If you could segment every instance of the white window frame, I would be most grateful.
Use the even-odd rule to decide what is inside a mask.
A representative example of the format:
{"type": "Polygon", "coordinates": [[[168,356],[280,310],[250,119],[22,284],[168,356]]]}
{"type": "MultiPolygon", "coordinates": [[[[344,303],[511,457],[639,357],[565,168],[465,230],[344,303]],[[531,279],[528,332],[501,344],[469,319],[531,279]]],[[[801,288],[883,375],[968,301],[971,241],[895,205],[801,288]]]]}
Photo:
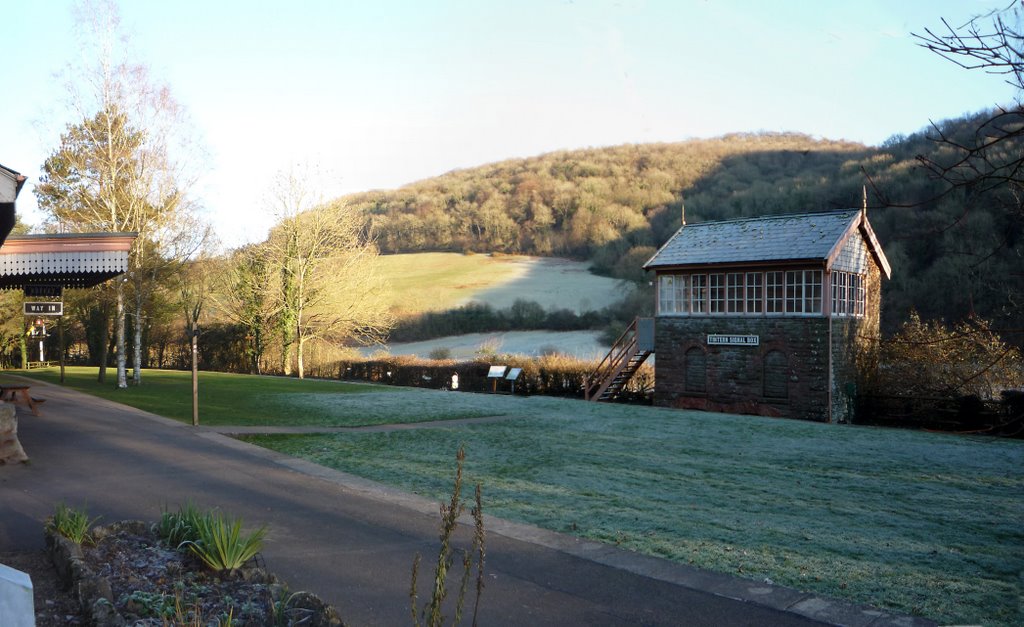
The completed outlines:
{"type": "Polygon", "coordinates": [[[745,314],[745,273],[739,272],[731,272],[726,274],[726,314],[745,314]]]}
{"type": "MultiPolygon", "coordinates": [[[[802,269],[705,273],[681,273],[661,274],[658,278],[658,315],[767,316],[821,316],[825,303],[825,274],[822,269],[802,269]]],[[[832,315],[855,315],[848,312],[867,309],[863,299],[863,277],[856,275],[845,277],[837,271],[829,274],[832,315]]]]}
{"type": "Polygon", "coordinates": [[[832,315],[836,317],[865,317],[867,308],[866,297],[866,276],[862,274],[839,271],[833,271],[831,276],[832,286],[832,315]]]}
{"type": "Polygon", "coordinates": [[[764,285],[764,272],[747,272],[745,276],[745,290],[744,294],[745,302],[745,309],[747,314],[756,315],[762,315],[765,309],[763,283],[764,285]]]}
{"type": "Polygon", "coordinates": [[[726,294],[725,273],[710,273],[708,276],[708,305],[709,313],[713,315],[723,315],[727,313],[726,308],[726,294]]]}

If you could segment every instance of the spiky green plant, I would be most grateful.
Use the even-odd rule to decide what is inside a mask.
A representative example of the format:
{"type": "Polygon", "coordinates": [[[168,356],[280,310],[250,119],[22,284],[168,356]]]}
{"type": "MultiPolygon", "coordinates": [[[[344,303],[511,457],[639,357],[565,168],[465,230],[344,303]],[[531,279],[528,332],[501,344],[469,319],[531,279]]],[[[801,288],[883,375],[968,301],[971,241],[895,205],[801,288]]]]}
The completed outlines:
{"type": "Polygon", "coordinates": [[[185,541],[183,545],[188,547],[201,561],[214,571],[232,573],[240,568],[261,550],[263,538],[266,534],[266,527],[261,527],[248,534],[243,536],[241,519],[229,520],[222,514],[212,512],[198,518],[197,539],[185,541]]]}
{"type": "Polygon", "coordinates": [[[100,517],[90,519],[88,513],[84,508],[80,510],[72,508],[63,503],[57,505],[54,515],[47,519],[45,527],[48,532],[59,534],[77,544],[92,543],[92,538],[88,530],[100,517]]]}
{"type": "Polygon", "coordinates": [[[177,512],[171,512],[165,509],[162,513],[160,520],[156,526],[156,532],[169,546],[177,548],[190,541],[194,542],[199,539],[198,528],[203,515],[191,501],[179,507],[177,512]]]}

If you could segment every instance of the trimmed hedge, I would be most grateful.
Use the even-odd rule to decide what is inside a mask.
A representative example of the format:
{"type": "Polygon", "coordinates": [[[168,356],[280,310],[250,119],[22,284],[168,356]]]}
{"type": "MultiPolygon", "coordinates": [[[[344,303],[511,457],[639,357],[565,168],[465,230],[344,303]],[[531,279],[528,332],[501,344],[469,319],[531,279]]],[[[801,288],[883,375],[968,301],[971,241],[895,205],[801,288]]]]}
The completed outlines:
{"type": "MultiPolygon", "coordinates": [[[[533,358],[518,356],[499,355],[488,361],[459,362],[454,360],[434,360],[400,356],[374,359],[341,360],[310,375],[318,377],[437,389],[451,389],[453,375],[458,374],[458,389],[462,391],[514,393],[520,395],[542,395],[583,398],[584,382],[597,366],[598,361],[586,361],[558,355],[533,358]],[[504,379],[489,379],[487,375],[492,365],[522,368],[522,373],[514,383],[504,379]]],[[[630,380],[620,400],[635,402],[651,402],[654,379],[654,368],[646,363],[630,380]]]]}

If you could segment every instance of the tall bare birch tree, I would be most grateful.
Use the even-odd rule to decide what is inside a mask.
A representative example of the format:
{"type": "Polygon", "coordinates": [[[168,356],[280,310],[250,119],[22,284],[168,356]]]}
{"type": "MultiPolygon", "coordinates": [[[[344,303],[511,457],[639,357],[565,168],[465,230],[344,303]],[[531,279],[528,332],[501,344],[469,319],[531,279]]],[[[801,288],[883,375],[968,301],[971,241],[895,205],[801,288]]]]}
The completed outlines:
{"type": "Polygon", "coordinates": [[[72,68],[68,85],[70,108],[80,122],[69,124],[58,146],[44,164],[44,174],[35,190],[41,207],[49,213],[56,228],[63,231],[133,231],[139,234],[131,251],[128,277],[115,282],[116,318],[117,386],[127,387],[126,367],[125,286],[130,279],[134,290],[134,381],[141,382],[143,309],[160,271],[168,269],[168,261],[182,259],[195,251],[204,231],[195,224],[187,191],[195,180],[194,170],[186,155],[193,149],[182,109],[166,87],[151,80],[145,67],[129,62],[122,48],[117,7],[109,1],[81,4],[78,19],[90,56],[82,68],[72,68]]]}

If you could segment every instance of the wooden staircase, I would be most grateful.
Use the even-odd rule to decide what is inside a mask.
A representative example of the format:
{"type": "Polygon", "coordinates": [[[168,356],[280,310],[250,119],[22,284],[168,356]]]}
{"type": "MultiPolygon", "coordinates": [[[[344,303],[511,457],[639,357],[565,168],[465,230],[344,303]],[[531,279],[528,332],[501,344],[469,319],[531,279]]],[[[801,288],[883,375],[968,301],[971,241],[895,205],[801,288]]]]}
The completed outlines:
{"type": "Polygon", "coordinates": [[[626,384],[644,362],[653,352],[654,318],[635,318],[626,330],[616,341],[609,352],[591,375],[587,377],[584,388],[585,399],[589,401],[612,401],[620,395],[626,384]]]}

